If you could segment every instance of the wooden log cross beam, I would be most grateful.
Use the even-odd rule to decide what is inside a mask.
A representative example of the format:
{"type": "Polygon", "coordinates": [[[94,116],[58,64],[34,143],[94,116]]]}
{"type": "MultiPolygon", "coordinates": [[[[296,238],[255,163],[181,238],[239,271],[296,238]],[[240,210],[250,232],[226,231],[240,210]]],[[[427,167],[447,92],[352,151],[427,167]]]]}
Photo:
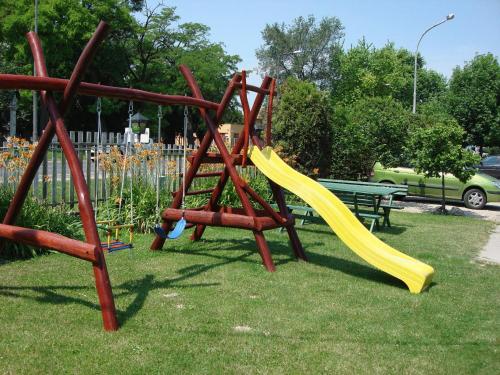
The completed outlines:
{"type": "MultiPolygon", "coordinates": [[[[264,144],[255,130],[255,122],[266,95],[275,96],[275,81],[269,77],[265,77],[260,87],[246,84],[246,72],[234,74],[219,104],[205,100],[192,74],[187,67],[181,65],[180,70],[194,96],[167,95],[129,88],[123,88],[83,82],[82,78],[108,31],[107,23],[101,22],[79,57],[69,80],[49,77],[41,44],[36,34],[32,32],[27,34],[35,65],[36,77],[20,75],[0,74],[0,89],[35,90],[40,92],[43,106],[47,109],[49,120],[28,164],[0,227],[0,238],[6,240],[54,250],[91,262],[105,330],[112,331],[118,329],[115,305],[103,250],[97,229],[90,195],[78,157],[64,124],[63,116],[71,106],[75,95],[85,95],[153,103],[160,105],[184,105],[197,107],[208,128],[199,148],[191,158],[191,164],[184,177],[186,193],[195,177],[208,177],[209,173],[198,173],[199,166],[210,156],[207,152],[213,141],[220,152],[213,160],[220,159],[224,164],[224,170],[216,175],[220,177],[205,206],[186,210],[186,220],[195,228],[191,238],[196,241],[201,238],[207,225],[227,226],[252,230],[264,265],[270,271],[276,270],[262,230],[280,227],[286,227],[296,257],[306,260],[305,254],[295,229],[293,216],[288,212],[282,188],[268,179],[274,198],[279,208],[278,213],[241,178],[235,166],[247,163],[246,152],[250,138],[257,147],[262,148],[264,144]],[[57,135],[71,172],[78,200],[79,212],[86,241],[78,241],[50,232],[20,227],[15,224],[31,185],[55,135],[57,135]],[[231,151],[227,149],[217,127],[236,89],[240,91],[240,96],[243,107],[245,126],[242,134],[231,151]],[[219,207],[219,200],[229,177],[233,183],[238,196],[243,208],[219,207]],[[247,98],[247,90],[257,94],[250,110],[247,98]],[[60,103],[56,103],[53,94],[56,90],[64,92],[60,103]],[[262,206],[261,210],[254,209],[251,199],[262,206]]],[[[179,220],[182,192],[181,187],[175,194],[171,208],[164,211],[162,229],[170,231],[173,221],[179,220]]],[[[157,236],[150,248],[160,249],[165,241],[157,236]]]]}

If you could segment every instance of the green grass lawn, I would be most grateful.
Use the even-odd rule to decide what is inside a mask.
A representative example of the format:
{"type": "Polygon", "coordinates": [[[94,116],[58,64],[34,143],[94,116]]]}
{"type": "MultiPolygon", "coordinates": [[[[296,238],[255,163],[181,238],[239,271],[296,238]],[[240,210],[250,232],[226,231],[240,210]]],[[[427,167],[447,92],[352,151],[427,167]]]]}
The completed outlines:
{"type": "Polygon", "coordinates": [[[201,242],[191,243],[185,235],[182,239],[168,242],[163,252],[147,251],[152,235],[138,236],[135,250],[106,255],[121,325],[119,332],[107,333],[103,331],[90,265],[64,255],[56,254],[26,261],[0,264],[0,373],[155,374],[207,373],[348,374],[500,374],[499,348],[500,274],[498,266],[477,263],[474,259],[486,240],[493,225],[488,222],[462,217],[445,217],[426,214],[396,213],[391,217],[395,227],[375,234],[394,247],[432,265],[437,271],[430,290],[413,296],[401,282],[371,267],[344,246],[325,225],[311,224],[299,227],[299,234],[310,259],[308,263],[294,261],[286,235],[275,230],[266,232],[278,271],[270,274],[263,269],[250,231],[210,228],[201,242]]]}

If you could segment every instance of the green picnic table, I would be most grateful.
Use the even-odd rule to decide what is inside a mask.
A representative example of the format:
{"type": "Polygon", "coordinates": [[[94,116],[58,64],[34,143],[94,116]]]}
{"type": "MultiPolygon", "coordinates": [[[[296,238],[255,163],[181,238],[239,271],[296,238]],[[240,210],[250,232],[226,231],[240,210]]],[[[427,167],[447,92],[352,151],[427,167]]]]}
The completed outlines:
{"type": "MultiPolygon", "coordinates": [[[[395,196],[401,197],[407,195],[408,186],[400,185],[383,184],[368,182],[341,180],[323,179],[318,179],[319,183],[332,192],[344,203],[349,206],[355,215],[361,220],[371,220],[370,231],[372,231],[375,225],[379,229],[379,220],[383,219],[382,226],[391,226],[390,219],[390,213],[392,209],[400,209],[403,207],[393,202],[395,196]]],[[[296,205],[288,205],[289,211],[298,210],[306,213],[302,216],[302,225],[307,220],[313,217],[314,210],[310,207],[306,205],[302,206],[296,205]]]]}
{"type": "Polygon", "coordinates": [[[372,219],[371,229],[372,231],[374,223],[379,229],[379,218],[383,218],[383,222],[382,226],[386,225],[390,228],[390,215],[391,209],[400,209],[403,207],[392,202],[396,196],[401,197],[407,195],[408,190],[407,186],[401,185],[382,184],[369,182],[341,180],[323,179],[318,179],[318,182],[326,188],[331,191],[345,203],[354,207],[354,212],[357,216],[372,219]]]}

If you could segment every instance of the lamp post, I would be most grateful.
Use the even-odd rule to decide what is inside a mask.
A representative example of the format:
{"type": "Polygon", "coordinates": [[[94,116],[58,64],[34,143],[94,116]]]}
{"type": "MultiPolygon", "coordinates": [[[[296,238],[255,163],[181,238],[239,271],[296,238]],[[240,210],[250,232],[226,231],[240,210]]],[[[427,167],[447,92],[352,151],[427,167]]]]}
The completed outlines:
{"type": "Polygon", "coordinates": [[[445,19],[437,23],[425,30],[423,34],[421,36],[417,44],[417,47],[415,52],[414,65],[414,80],[413,101],[413,112],[415,115],[416,111],[416,98],[417,76],[417,59],[419,46],[424,35],[432,29],[446,22],[447,21],[451,20],[456,16],[452,13],[451,13],[447,15],[445,19]]]}
{"type": "MultiPolygon", "coordinates": [[[[32,95],[33,97],[33,117],[32,142],[36,142],[38,138],[38,98],[37,91],[33,91],[32,95]]],[[[38,34],[38,0],[35,0],[35,4],[34,27],[34,32],[38,34]]],[[[33,70],[33,75],[36,76],[36,69],[34,65],[33,70]]]]}
{"type": "MultiPolygon", "coordinates": [[[[281,54],[277,60],[276,63],[276,89],[277,99],[279,99],[280,92],[279,87],[280,86],[279,81],[280,83],[279,78],[280,72],[279,61],[280,59],[286,56],[293,55],[297,55],[302,53],[303,51],[302,49],[298,49],[293,51],[281,54]]],[[[283,63],[283,64],[286,70],[286,68],[285,63],[283,63]]]]}
{"type": "MultiPolygon", "coordinates": [[[[276,80],[279,84],[280,65],[280,61],[283,57],[293,55],[297,55],[303,52],[303,50],[302,49],[298,49],[293,51],[285,53],[284,53],[278,56],[278,58],[276,62],[276,80]]],[[[283,64],[286,70],[286,68],[285,63],[283,63],[283,64]]]]}

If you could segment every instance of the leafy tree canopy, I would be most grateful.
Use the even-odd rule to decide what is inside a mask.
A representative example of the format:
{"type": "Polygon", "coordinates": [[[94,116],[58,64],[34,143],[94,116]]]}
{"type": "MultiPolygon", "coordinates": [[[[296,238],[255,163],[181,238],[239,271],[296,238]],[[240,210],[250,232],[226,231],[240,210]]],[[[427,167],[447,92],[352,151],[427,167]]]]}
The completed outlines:
{"type": "Polygon", "coordinates": [[[500,66],[497,58],[490,53],[483,55],[478,55],[462,68],[458,67],[454,70],[450,82],[448,99],[449,111],[466,131],[468,143],[481,146],[500,146],[500,66]]]}
{"type": "MultiPolygon", "coordinates": [[[[122,1],[118,0],[44,0],[39,3],[39,34],[45,53],[49,74],[55,77],[68,77],[83,48],[101,19],[107,21],[111,27],[111,32],[100,48],[84,79],[88,81],[125,87],[135,87],[157,92],[183,94],[188,93],[186,85],[178,70],[178,65],[184,63],[192,68],[206,99],[219,101],[231,75],[237,68],[239,57],[225,52],[222,44],[209,41],[209,27],[198,23],[181,23],[173,8],[160,4],[152,8],[143,0],[122,1]],[[135,19],[132,13],[137,11],[142,13],[135,19]]],[[[34,12],[33,2],[28,0],[5,0],[0,6],[0,39],[3,43],[0,58],[1,72],[32,74],[32,57],[24,34],[33,28],[34,12]]],[[[68,128],[82,130],[95,130],[95,98],[79,97],[66,120],[68,128]]],[[[106,99],[103,103],[104,125],[108,130],[123,131],[129,103],[106,99]]],[[[182,108],[164,108],[166,135],[172,137],[175,131],[182,127],[182,108]]],[[[135,110],[139,110],[151,118],[156,118],[157,107],[135,102],[135,110]]],[[[30,92],[24,92],[19,107],[29,113],[31,97],[30,92]]],[[[236,102],[232,102],[228,116],[233,118],[239,113],[236,102]]],[[[192,123],[201,122],[195,110],[190,110],[192,123]]],[[[8,107],[4,99],[0,104],[2,113],[8,107]]],[[[31,127],[30,120],[24,123],[25,127],[31,127]]]]}
{"type": "MultiPolygon", "coordinates": [[[[383,47],[377,50],[363,38],[357,45],[340,54],[338,60],[331,60],[338,74],[334,76],[331,84],[333,97],[335,102],[351,103],[365,96],[391,97],[399,101],[406,107],[411,107],[413,95],[414,57],[407,49],[396,49],[393,43],[388,43],[383,47]]],[[[418,64],[418,91],[419,101],[424,102],[444,92],[446,88],[446,82],[443,76],[434,71],[423,68],[424,62],[419,55],[418,64]]]]}
{"type": "Polygon", "coordinates": [[[317,23],[315,17],[311,15],[306,18],[298,17],[289,25],[275,23],[266,25],[262,33],[264,45],[255,52],[259,61],[260,69],[275,77],[279,77],[280,83],[290,76],[303,80],[314,82],[321,88],[325,88],[329,85],[331,73],[330,62],[341,49],[341,41],[344,35],[342,25],[339,19],[335,17],[325,17],[317,23]]]}
{"type": "Polygon", "coordinates": [[[419,173],[423,173],[428,177],[442,177],[442,211],[445,212],[445,180],[444,175],[447,173],[452,174],[464,183],[476,173],[474,167],[479,161],[479,156],[475,155],[462,147],[465,132],[454,120],[450,121],[439,122],[430,126],[418,127],[413,131],[409,140],[408,148],[408,152],[411,156],[415,168],[419,173]]]}
{"type": "Polygon", "coordinates": [[[300,171],[308,175],[326,175],[329,169],[330,157],[331,129],[329,123],[330,106],[328,94],[317,89],[313,83],[301,81],[294,78],[289,78],[283,87],[273,127],[274,142],[287,158],[288,162],[292,164],[300,171]]]}
{"type": "Polygon", "coordinates": [[[414,119],[409,111],[405,110],[400,103],[389,97],[367,97],[356,101],[353,105],[336,106],[332,121],[333,141],[331,145],[332,149],[332,173],[335,178],[355,179],[368,177],[373,168],[375,162],[379,161],[386,166],[396,166],[404,160],[404,147],[410,131],[414,125],[414,119]]]}

